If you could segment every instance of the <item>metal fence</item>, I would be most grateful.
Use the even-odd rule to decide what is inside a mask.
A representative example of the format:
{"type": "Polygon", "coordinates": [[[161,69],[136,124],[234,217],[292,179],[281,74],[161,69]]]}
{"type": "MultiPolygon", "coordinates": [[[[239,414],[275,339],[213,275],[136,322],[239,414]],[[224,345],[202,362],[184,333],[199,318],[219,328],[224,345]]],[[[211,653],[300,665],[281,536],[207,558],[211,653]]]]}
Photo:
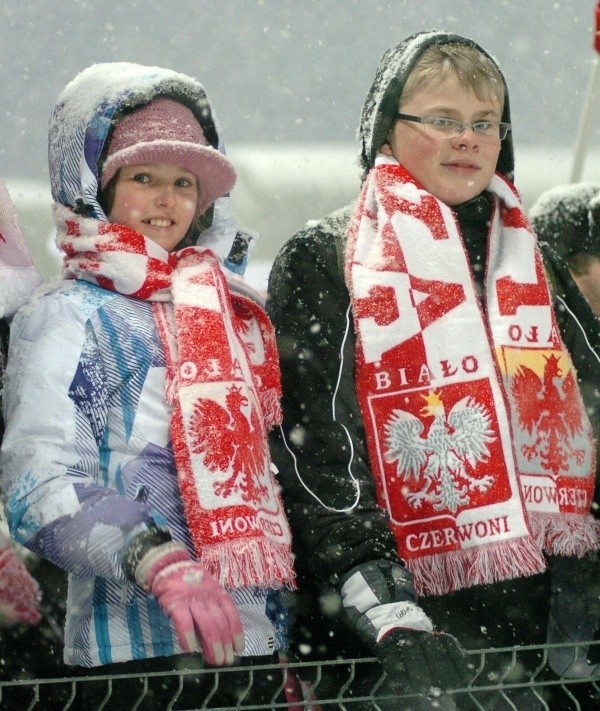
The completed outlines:
{"type": "Polygon", "coordinates": [[[518,711],[589,711],[600,708],[600,665],[592,665],[587,660],[593,650],[600,655],[599,641],[583,647],[570,644],[490,649],[467,652],[474,675],[467,687],[451,691],[444,695],[433,690],[426,706],[417,704],[414,696],[389,691],[385,675],[374,658],[305,663],[235,667],[218,669],[180,670],[147,674],[101,675],[45,679],[23,679],[0,682],[0,708],[11,711],[51,709],[131,711],[211,708],[229,711],[235,708],[257,711],[284,709],[291,711],[328,711],[335,708],[344,711],[398,711],[427,708],[485,711],[489,709],[514,709],[518,711]],[[571,660],[561,677],[551,670],[549,657],[553,652],[561,651],[571,660]],[[269,696],[258,701],[254,693],[258,678],[271,680],[269,696]],[[235,687],[236,702],[219,706],[219,693],[235,687]],[[96,701],[91,704],[84,694],[93,686],[96,701]],[[196,701],[190,704],[190,684],[197,689],[196,701]],[[296,693],[301,685],[303,693],[301,700],[296,693]]]}

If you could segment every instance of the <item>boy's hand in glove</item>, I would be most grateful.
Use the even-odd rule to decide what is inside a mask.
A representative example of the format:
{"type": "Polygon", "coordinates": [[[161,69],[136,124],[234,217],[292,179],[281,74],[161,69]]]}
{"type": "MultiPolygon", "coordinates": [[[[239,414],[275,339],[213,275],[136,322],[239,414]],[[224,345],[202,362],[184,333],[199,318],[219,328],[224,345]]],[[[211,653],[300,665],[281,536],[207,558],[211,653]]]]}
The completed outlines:
{"type": "Polygon", "coordinates": [[[216,666],[233,665],[234,655],[244,649],[244,637],[243,628],[235,604],[227,591],[200,563],[193,561],[182,543],[168,542],[151,549],[142,557],[135,570],[136,581],[154,595],[174,626],[182,649],[187,652],[201,650],[206,663],[216,666]]]}
{"type": "Polygon", "coordinates": [[[432,622],[417,604],[410,573],[401,564],[378,560],[356,567],[344,578],[341,590],[343,606],[360,636],[374,652],[381,662],[392,684],[407,693],[429,694],[432,688],[446,690],[466,686],[470,677],[465,654],[455,638],[447,634],[434,632],[432,622]]]}
{"type": "Polygon", "coordinates": [[[431,693],[433,689],[447,690],[461,688],[468,684],[468,669],[465,655],[455,638],[447,634],[414,630],[409,628],[393,628],[377,644],[376,653],[392,684],[406,691],[425,694],[431,693]]]}

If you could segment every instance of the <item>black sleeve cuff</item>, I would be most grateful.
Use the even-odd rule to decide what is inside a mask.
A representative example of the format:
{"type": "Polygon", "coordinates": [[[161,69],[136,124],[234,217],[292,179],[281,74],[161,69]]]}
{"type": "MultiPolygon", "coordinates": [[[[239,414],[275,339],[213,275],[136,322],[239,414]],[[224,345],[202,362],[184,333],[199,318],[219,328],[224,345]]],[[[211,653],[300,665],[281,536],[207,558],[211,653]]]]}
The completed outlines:
{"type": "Polygon", "coordinates": [[[133,536],[126,549],[123,560],[123,566],[128,579],[135,580],[135,571],[139,562],[149,550],[172,540],[171,532],[166,528],[156,526],[152,526],[133,536]]]}

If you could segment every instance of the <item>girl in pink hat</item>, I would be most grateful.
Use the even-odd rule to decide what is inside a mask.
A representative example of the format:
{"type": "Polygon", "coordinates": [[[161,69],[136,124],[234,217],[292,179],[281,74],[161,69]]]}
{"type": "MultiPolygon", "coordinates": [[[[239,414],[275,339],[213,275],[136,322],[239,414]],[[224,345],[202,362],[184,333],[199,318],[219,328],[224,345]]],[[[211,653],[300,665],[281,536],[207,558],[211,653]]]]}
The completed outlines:
{"type": "MultiPolygon", "coordinates": [[[[203,87],[193,78],[168,70],[125,63],[94,65],[81,73],[62,91],[50,121],[49,159],[58,245],[64,255],[63,280],[53,286],[14,321],[6,389],[6,432],[1,461],[10,528],[15,539],[69,572],[64,662],[109,673],[270,662],[286,645],[286,615],[281,596],[295,585],[289,530],[273,474],[266,432],[279,422],[279,371],[273,329],[257,297],[230,274],[243,269],[245,235],[230,225],[219,225],[220,208],[237,179],[234,168],[222,151],[218,127],[203,87]]],[[[233,706],[249,681],[237,674],[212,697],[211,704],[233,706]]],[[[282,681],[258,673],[246,702],[272,698],[282,681]]],[[[202,677],[184,690],[186,708],[203,700],[202,677]]],[[[162,708],[174,694],[157,688],[149,692],[149,708],[162,708]]],[[[83,700],[92,705],[97,699],[88,688],[83,700]]]]}

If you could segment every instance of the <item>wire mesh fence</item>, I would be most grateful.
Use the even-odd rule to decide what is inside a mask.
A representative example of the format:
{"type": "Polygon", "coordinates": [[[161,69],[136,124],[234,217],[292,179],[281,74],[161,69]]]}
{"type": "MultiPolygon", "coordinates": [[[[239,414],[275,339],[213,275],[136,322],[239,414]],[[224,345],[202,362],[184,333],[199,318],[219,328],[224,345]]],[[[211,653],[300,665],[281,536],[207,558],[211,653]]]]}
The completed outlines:
{"type": "Polygon", "coordinates": [[[232,667],[217,669],[177,670],[144,674],[95,675],[40,679],[19,679],[0,682],[0,708],[15,711],[49,709],[131,711],[199,709],[262,711],[279,709],[313,711],[399,711],[428,709],[482,711],[509,709],[520,711],[589,711],[600,708],[600,666],[588,662],[592,652],[600,653],[599,641],[583,646],[569,644],[477,650],[468,652],[469,663],[474,675],[466,687],[445,692],[433,689],[428,699],[390,689],[386,676],[375,658],[232,667]],[[562,675],[557,675],[550,664],[558,652],[563,664],[562,675]]]}

